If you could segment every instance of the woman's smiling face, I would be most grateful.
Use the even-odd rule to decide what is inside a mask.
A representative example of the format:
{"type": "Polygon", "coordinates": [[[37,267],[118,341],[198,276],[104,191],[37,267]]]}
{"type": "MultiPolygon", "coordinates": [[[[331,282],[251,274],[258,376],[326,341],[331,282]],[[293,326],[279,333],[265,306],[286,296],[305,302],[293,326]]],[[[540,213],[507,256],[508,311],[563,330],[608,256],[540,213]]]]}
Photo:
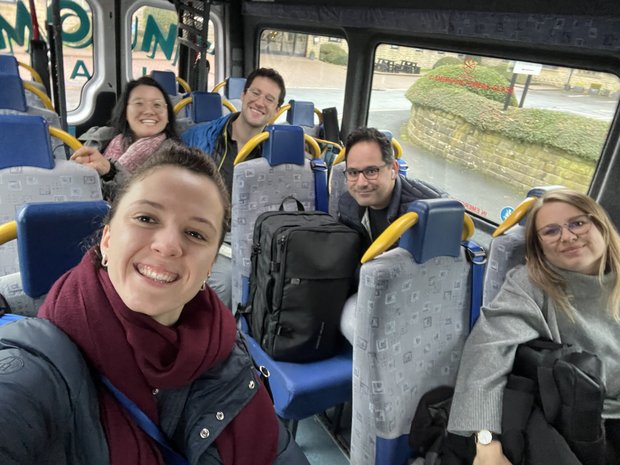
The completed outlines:
{"type": "Polygon", "coordinates": [[[158,88],[147,85],[139,85],[130,92],[126,112],[127,122],[134,136],[138,139],[157,135],[164,131],[168,123],[168,111],[166,101],[164,96],[158,88]]]}
{"type": "Polygon", "coordinates": [[[107,268],[112,284],[123,301],[132,311],[145,314],[167,326],[174,324],[178,319],[185,304],[195,296],[210,272],[219,248],[224,212],[219,191],[214,182],[206,176],[191,172],[186,169],[169,165],[163,165],[148,172],[144,178],[133,183],[118,205],[115,215],[104,229],[100,245],[101,250],[108,260],[107,268]]]}
{"type": "Polygon", "coordinates": [[[546,202],[540,209],[536,216],[536,228],[539,243],[546,258],[550,263],[559,268],[591,275],[597,274],[602,259],[606,250],[606,245],[602,235],[595,223],[591,224],[585,223],[584,232],[571,232],[569,225],[575,226],[584,222],[592,222],[588,215],[578,208],[568,203],[560,201],[546,202]],[[555,237],[545,237],[544,230],[550,227],[556,229],[560,228],[560,234],[555,237]]]}

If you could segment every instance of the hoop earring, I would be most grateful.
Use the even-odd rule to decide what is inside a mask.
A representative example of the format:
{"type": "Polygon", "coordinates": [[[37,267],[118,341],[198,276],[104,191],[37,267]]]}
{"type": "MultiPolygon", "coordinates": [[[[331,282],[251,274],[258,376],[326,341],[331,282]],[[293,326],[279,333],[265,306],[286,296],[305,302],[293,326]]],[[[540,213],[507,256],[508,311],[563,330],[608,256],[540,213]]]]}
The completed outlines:
{"type": "Polygon", "coordinates": [[[199,290],[201,291],[205,291],[206,289],[206,280],[202,282],[202,285],[201,285],[199,290]]]}
{"type": "Polygon", "coordinates": [[[103,252],[101,252],[101,266],[105,268],[108,266],[108,259],[107,255],[103,252]]]}

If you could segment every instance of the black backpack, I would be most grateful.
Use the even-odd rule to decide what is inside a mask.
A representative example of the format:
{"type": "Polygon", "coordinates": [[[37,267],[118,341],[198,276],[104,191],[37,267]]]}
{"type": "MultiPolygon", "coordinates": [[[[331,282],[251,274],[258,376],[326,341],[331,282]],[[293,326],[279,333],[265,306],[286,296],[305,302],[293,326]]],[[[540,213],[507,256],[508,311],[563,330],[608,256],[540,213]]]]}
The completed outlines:
{"type": "MultiPolygon", "coordinates": [[[[250,287],[248,305],[239,311],[247,316],[250,334],[274,360],[294,362],[305,362],[323,359],[334,355],[341,349],[342,337],[339,327],[340,319],[344,303],[353,290],[355,273],[361,254],[361,238],[355,231],[340,223],[329,214],[317,211],[283,211],[282,205],[279,211],[262,213],[257,219],[254,230],[251,264],[250,287]]],[[[303,210],[303,206],[297,201],[298,209],[303,210]]]]}

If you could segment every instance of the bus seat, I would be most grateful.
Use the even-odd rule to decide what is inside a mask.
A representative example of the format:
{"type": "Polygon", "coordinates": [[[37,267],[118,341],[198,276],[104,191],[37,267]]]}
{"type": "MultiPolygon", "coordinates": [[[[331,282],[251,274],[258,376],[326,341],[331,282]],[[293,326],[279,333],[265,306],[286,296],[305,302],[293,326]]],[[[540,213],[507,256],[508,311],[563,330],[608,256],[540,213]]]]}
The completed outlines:
{"type": "MultiPolygon", "coordinates": [[[[47,121],[50,126],[60,128],[60,119],[57,113],[43,108],[29,105],[27,101],[25,92],[21,78],[19,76],[4,74],[0,74],[0,115],[34,115],[41,116],[47,121]]],[[[67,155],[63,142],[55,138],[52,138],[52,145],[54,156],[59,159],[67,159],[67,155]]]]}
{"type": "Polygon", "coordinates": [[[0,135],[0,170],[21,166],[28,166],[46,169],[54,169],[55,161],[53,157],[47,123],[43,117],[37,116],[15,115],[0,115],[0,124],[2,128],[0,135]]]}
{"type": "Polygon", "coordinates": [[[256,159],[244,161],[235,165],[233,177],[231,235],[232,253],[232,303],[233,309],[247,300],[248,281],[250,273],[250,261],[254,223],[261,212],[277,210],[285,197],[292,195],[303,204],[306,210],[315,210],[315,186],[310,163],[304,156],[304,139],[303,132],[298,126],[267,126],[269,137],[263,148],[263,157],[256,159]]]}
{"type": "Polygon", "coordinates": [[[19,75],[18,62],[16,58],[12,55],[0,54],[0,73],[14,75],[19,75]]]}
{"type": "MultiPolygon", "coordinates": [[[[102,199],[100,179],[95,170],[68,160],[53,159],[51,152],[50,137],[47,131],[47,123],[42,117],[32,116],[0,115],[0,125],[3,129],[0,134],[0,224],[15,220],[17,213],[24,204],[35,202],[60,202],[102,199]]],[[[15,241],[0,246],[0,277],[19,271],[19,262],[15,241]]]]}
{"type": "Polygon", "coordinates": [[[319,126],[314,124],[315,109],[313,102],[294,100],[289,100],[290,107],[286,116],[286,122],[291,125],[301,126],[306,134],[313,136],[318,136],[319,132],[319,126]]]}
{"type": "Polygon", "coordinates": [[[87,249],[86,239],[99,229],[109,209],[107,202],[99,201],[35,203],[25,205],[20,211],[17,217],[17,247],[19,255],[19,272],[0,278],[0,291],[7,299],[13,313],[34,316],[48,291],[57,279],[79,262],[87,249]]]}
{"type": "Polygon", "coordinates": [[[199,123],[211,121],[221,117],[223,114],[222,99],[219,93],[199,91],[195,91],[191,93],[193,98],[192,107],[192,113],[191,117],[195,124],[199,123]]]}
{"type": "Polygon", "coordinates": [[[229,101],[235,99],[240,99],[243,93],[246,81],[246,78],[240,77],[229,77],[224,91],[225,92],[225,96],[229,101]]]}
{"type": "Polygon", "coordinates": [[[20,77],[17,75],[2,74],[4,75],[0,75],[0,108],[4,110],[13,110],[25,113],[27,112],[27,107],[25,94],[23,90],[19,91],[18,89],[22,87],[22,82],[20,77]]]}
{"type": "MultiPolygon", "coordinates": [[[[461,243],[464,219],[464,208],[459,202],[451,199],[415,200],[408,210],[417,214],[417,222],[403,233],[398,247],[381,254],[362,265],[358,290],[353,351],[353,405],[351,443],[351,464],[405,464],[410,455],[408,437],[412,419],[421,396],[432,388],[442,385],[454,385],[464,342],[469,331],[469,320],[472,278],[472,266],[461,243]]],[[[394,223],[383,233],[389,236],[394,223]]],[[[386,239],[382,234],[375,242],[386,239]]]]}
{"type": "MultiPolygon", "coordinates": [[[[263,148],[262,158],[240,162],[235,165],[233,179],[231,235],[232,239],[233,307],[247,302],[249,286],[248,281],[251,269],[251,257],[254,223],[261,213],[278,209],[285,198],[292,195],[309,211],[315,209],[315,183],[310,161],[304,157],[304,133],[299,126],[267,126],[268,138],[263,148]]],[[[341,353],[329,359],[303,364],[273,361],[250,336],[246,336],[250,352],[257,364],[265,367],[270,371],[269,383],[272,391],[276,413],[283,419],[288,421],[293,434],[298,420],[321,412],[332,406],[343,404],[351,399],[352,357],[350,346],[344,348],[341,353]]]]}
{"type": "Polygon", "coordinates": [[[525,199],[506,220],[499,225],[496,231],[505,231],[492,239],[489,248],[487,266],[485,271],[483,291],[483,305],[487,305],[494,299],[502,285],[508,271],[518,265],[525,263],[525,221],[533,199],[541,197],[545,192],[564,187],[562,186],[541,186],[532,188],[527,194],[525,199]],[[508,225],[515,223],[512,227],[508,225]]]}
{"type": "Polygon", "coordinates": [[[170,97],[176,97],[178,93],[176,77],[173,71],[168,71],[158,70],[154,70],[149,74],[163,89],[170,97]]]}

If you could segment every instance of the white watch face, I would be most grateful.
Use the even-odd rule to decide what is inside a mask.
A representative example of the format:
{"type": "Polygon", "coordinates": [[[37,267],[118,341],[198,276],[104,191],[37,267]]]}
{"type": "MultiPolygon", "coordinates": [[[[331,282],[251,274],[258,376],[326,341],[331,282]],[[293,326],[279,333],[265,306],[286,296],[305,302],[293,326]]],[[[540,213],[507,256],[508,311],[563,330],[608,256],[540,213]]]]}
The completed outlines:
{"type": "Polygon", "coordinates": [[[482,445],[489,445],[493,438],[491,432],[487,430],[482,430],[477,433],[477,442],[482,445]]]}

